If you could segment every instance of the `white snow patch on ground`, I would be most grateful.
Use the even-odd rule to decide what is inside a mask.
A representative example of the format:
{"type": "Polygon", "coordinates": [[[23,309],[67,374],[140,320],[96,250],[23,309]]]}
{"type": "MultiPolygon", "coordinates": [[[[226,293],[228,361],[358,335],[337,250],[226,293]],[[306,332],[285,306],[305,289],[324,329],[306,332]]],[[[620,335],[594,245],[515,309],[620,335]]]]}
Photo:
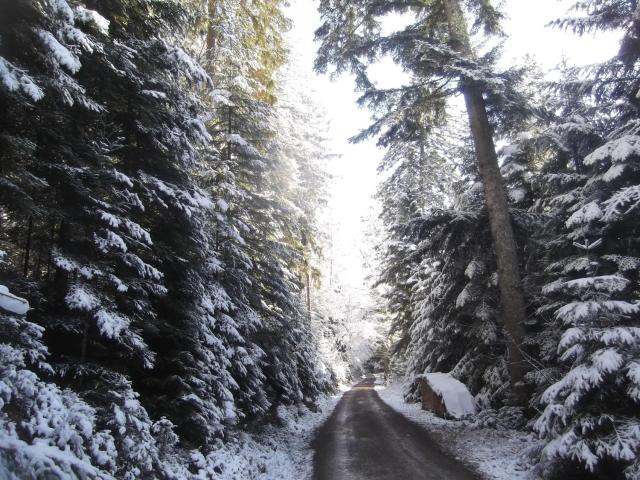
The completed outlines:
{"type": "Polygon", "coordinates": [[[304,406],[281,407],[277,410],[282,426],[267,426],[263,432],[251,435],[243,433],[209,455],[206,459],[202,459],[203,477],[224,480],[299,480],[313,478],[313,451],[310,445],[316,430],[328,417],[334,409],[342,394],[318,398],[316,411],[312,411],[304,406]]]}
{"type": "Polygon", "coordinates": [[[386,387],[376,386],[377,393],[384,402],[410,420],[424,427],[441,446],[459,460],[477,471],[487,480],[532,480],[536,478],[524,456],[524,451],[537,440],[532,434],[513,430],[497,430],[489,428],[473,428],[468,422],[447,420],[440,418],[421,408],[420,404],[409,404],[404,401],[401,384],[395,383],[386,387]]]}

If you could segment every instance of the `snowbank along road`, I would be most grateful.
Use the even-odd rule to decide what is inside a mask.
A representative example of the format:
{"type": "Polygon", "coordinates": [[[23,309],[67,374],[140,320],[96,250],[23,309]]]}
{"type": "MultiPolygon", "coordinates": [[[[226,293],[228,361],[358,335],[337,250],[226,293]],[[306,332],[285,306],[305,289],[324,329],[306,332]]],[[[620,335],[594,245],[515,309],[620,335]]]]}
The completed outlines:
{"type": "Polygon", "coordinates": [[[374,390],[374,378],[368,378],[345,393],[332,415],[319,430],[313,443],[315,451],[314,480],[471,480],[479,478],[461,464],[443,452],[422,428],[408,420],[385,404],[374,390]]]}

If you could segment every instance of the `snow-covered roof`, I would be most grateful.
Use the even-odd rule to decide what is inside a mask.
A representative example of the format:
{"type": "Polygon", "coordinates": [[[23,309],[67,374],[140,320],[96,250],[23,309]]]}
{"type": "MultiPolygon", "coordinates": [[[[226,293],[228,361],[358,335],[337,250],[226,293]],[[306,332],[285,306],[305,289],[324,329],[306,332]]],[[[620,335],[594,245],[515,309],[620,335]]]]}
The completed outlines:
{"type": "Polygon", "coordinates": [[[0,309],[2,309],[15,314],[22,315],[26,314],[29,309],[29,305],[28,301],[22,298],[16,296],[10,293],[8,288],[4,285],[0,285],[0,309]]]}
{"type": "Polygon", "coordinates": [[[447,373],[435,372],[421,375],[417,377],[424,379],[434,392],[440,396],[447,411],[453,418],[459,418],[476,413],[476,405],[473,397],[465,385],[447,373]]]}

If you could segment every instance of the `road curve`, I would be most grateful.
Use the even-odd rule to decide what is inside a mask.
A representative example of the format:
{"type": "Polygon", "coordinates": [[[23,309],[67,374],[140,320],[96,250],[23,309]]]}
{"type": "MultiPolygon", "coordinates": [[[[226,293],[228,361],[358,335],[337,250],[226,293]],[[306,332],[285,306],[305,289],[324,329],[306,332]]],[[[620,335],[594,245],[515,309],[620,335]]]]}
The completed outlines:
{"type": "Polygon", "coordinates": [[[373,388],[374,379],[370,377],[344,394],[330,418],[318,431],[313,442],[314,454],[314,480],[477,480],[478,477],[461,464],[443,452],[422,427],[411,422],[383,402],[373,388]]]}

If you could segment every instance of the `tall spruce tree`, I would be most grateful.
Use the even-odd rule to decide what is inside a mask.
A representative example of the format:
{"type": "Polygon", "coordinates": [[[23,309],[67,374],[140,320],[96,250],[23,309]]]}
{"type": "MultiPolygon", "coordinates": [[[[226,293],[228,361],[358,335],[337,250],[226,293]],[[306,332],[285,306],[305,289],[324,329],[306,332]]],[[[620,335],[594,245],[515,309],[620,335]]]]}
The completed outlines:
{"type": "Polygon", "coordinates": [[[211,449],[224,434],[253,420],[263,421],[280,403],[312,402],[320,391],[330,388],[331,377],[320,371],[317,341],[300,293],[318,245],[314,209],[321,202],[323,175],[313,170],[322,160],[322,143],[299,125],[313,107],[299,108],[292,97],[278,106],[284,52],[282,35],[287,24],[278,1],[91,1],[39,0],[0,3],[0,104],[8,114],[0,120],[0,279],[33,304],[28,320],[0,312],[2,370],[0,466],[25,477],[34,472],[57,479],[74,473],[85,478],[191,478],[191,462],[205,457],[187,455],[187,448],[211,449]],[[183,46],[196,50],[203,46],[207,69],[201,68],[183,46]],[[38,441],[52,447],[42,456],[33,447],[38,441]]]}
{"type": "MultiPolygon", "coordinates": [[[[466,23],[460,3],[456,0],[443,0],[435,2],[394,2],[384,3],[369,1],[348,2],[340,1],[323,1],[319,7],[325,23],[315,33],[322,43],[316,63],[317,70],[324,71],[333,63],[337,72],[350,71],[355,74],[358,87],[365,92],[363,99],[377,105],[386,95],[398,95],[398,90],[378,91],[367,76],[367,63],[388,54],[413,75],[411,84],[401,89],[402,93],[431,113],[432,119],[442,115],[444,100],[460,92],[465,100],[475,151],[476,164],[482,180],[499,275],[500,303],[504,328],[508,332],[509,368],[514,387],[522,378],[522,360],[520,348],[526,314],[520,276],[520,264],[501,174],[499,170],[492,129],[522,113],[524,103],[513,88],[512,72],[498,73],[495,66],[496,50],[481,55],[472,48],[466,23]],[[381,23],[386,15],[393,12],[414,12],[416,21],[401,31],[386,35],[382,34],[381,23]]],[[[499,33],[500,13],[487,1],[467,2],[475,30],[482,29],[487,36],[499,33]]]]}
{"type": "Polygon", "coordinates": [[[91,393],[95,402],[108,407],[116,395],[125,403],[132,378],[143,393],[143,402],[158,415],[165,413],[178,417],[183,427],[192,422],[199,422],[200,439],[219,428],[221,415],[214,415],[208,409],[222,409],[220,398],[206,393],[195,402],[193,382],[218,390],[204,366],[213,363],[202,341],[206,331],[199,294],[202,272],[188,265],[202,265],[204,256],[203,213],[210,203],[189,174],[198,161],[197,145],[210,140],[196,115],[198,99],[185,91],[210,82],[204,71],[177,45],[184,10],[175,3],[138,2],[130,5],[118,2],[95,6],[96,10],[44,2],[51,12],[20,4],[6,9],[12,21],[3,32],[3,45],[11,55],[24,55],[13,60],[24,71],[38,71],[43,86],[42,110],[23,107],[3,131],[25,131],[26,123],[14,121],[21,113],[31,125],[33,149],[5,149],[13,165],[28,152],[34,152],[27,178],[40,179],[41,191],[30,189],[35,198],[23,257],[24,275],[42,284],[42,296],[34,315],[47,329],[46,334],[57,368],[74,387],[91,393]],[[168,396],[158,394],[157,386],[177,373],[186,380],[168,396]],[[48,30],[38,27],[10,30],[39,12],[48,30]],[[36,34],[27,44],[38,50],[31,56],[15,46],[21,35],[36,34]],[[36,261],[30,262],[29,249],[37,251],[36,261]],[[162,364],[153,363],[160,352],[162,364]]]}
{"type": "Polygon", "coordinates": [[[313,398],[324,380],[312,368],[317,348],[312,331],[313,327],[308,318],[311,278],[314,274],[309,259],[317,242],[313,207],[315,195],[322,189],[322,174],[314,178],[310,173],[312,164],[320,159],[319,145],[306,141],[303,133],[304,123],[295,123],[295,118],[305,114],[292,102],[288,87],[275,87],[286,82],[286,75],[279,71],[285,59],[283,34],[287,23],[283,15],[281,2],[266,1],[246,2],[209,1],[206,5],[208,11],[226,12],[225,16],[209,18],[204,59],[222,92],[213,106],[213,116],[209,128],[219,149],[223,167],[213,166],[213,170],[228,172],[211,176],[213,191],[223,186],[227,195],[221,197],[223,211],[218,214],[216,229],[224,233],[214,242],[228,252],[220,271],[235,269],[240,275],[223,274],[221,284],[240,311],[251,312],[248,340],[255,344],[260,369],[259,388],[268,402],[247,401],[246,406],[264,415],[266,408],[313,398]],[[308,182],[309,189],[302,196],[296,181],[308,182]],[[307,309],[302,302],[302,288],[307,288],[307,309]]]}
{"type": "MultiPolygon", "coordinates": [[[[638,240],[634,213],[637,207],[638,169],[638,117],[636,72],[640,53],[637,47],[640,17],[636,2],[588,1],[575,4],[572,17],[558,21],[557,25],[574,30],[578,35],[588,31],[621,30],[622,38],[618,54],[611,60],[584,70],[571,72],[571,80],[560,84],[560,93],[564,98],[584,100],[573,113],[572,139],[581,147],[573,150],[568,162],[558,165],[546,177],[567,178],[547,201],[551,205],[562,203],[557,239],[561,254],[548,268],[549,280],[543,291],[551,301],[542,308],[553,314],[553,328],[558,338],[558,376],[541,396],[546,408],[536,423],[536,429],[548,442],[542,452],[542,466],[553,472],[580,471],[583,478],[637,477],[639,473],[638,454],[638,420],[634,412],[638,403],[638,341],[637,252],[638,240]]],[[[556,158],[566,161],[566,141],[556,158]]]]}

